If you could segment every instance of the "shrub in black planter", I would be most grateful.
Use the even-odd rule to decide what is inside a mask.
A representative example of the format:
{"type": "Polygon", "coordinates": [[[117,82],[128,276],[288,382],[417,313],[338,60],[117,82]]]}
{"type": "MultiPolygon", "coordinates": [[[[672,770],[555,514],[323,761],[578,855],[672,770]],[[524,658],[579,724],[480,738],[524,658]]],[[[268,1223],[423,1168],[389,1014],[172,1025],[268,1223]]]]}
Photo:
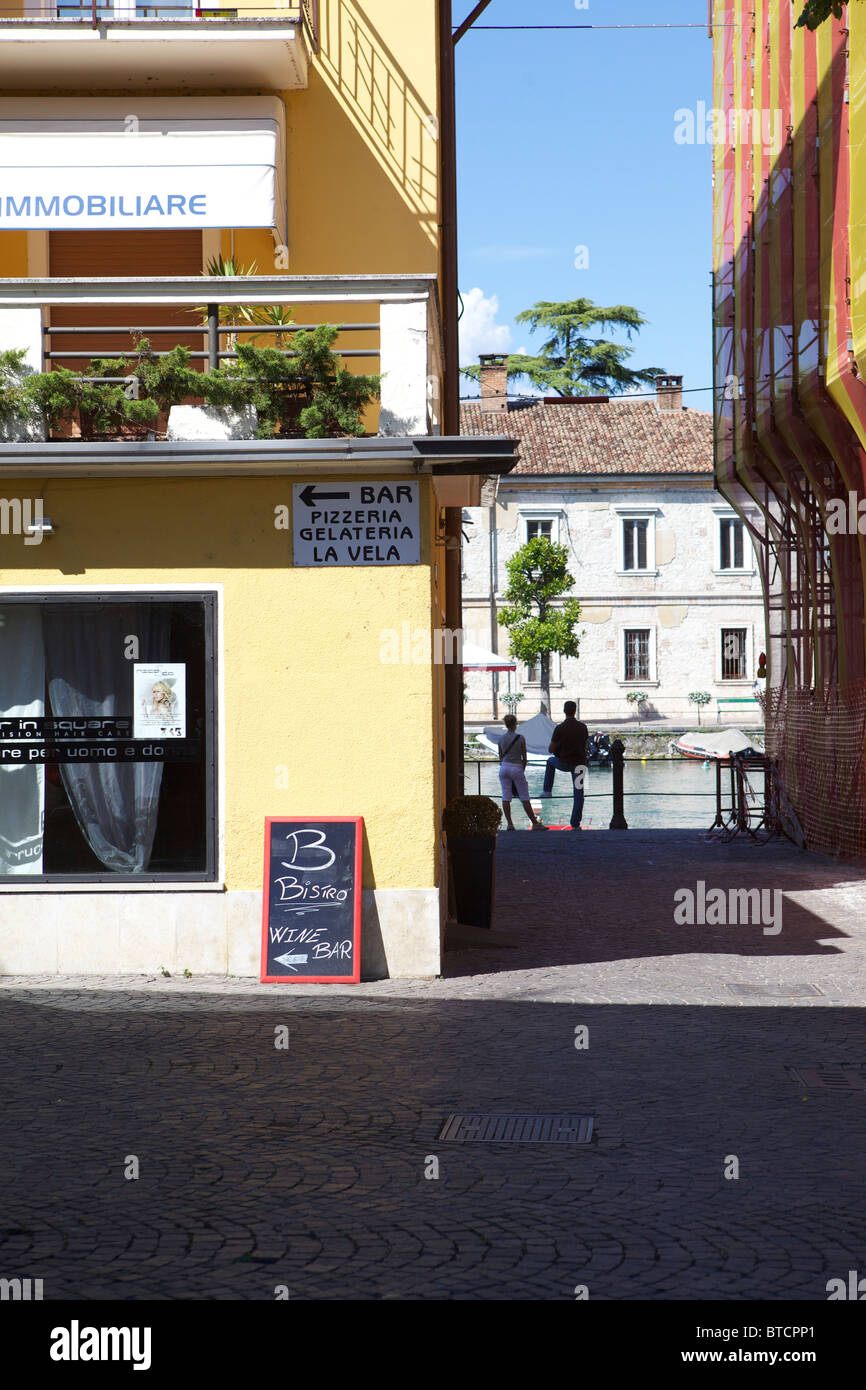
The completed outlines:
{"type": "Polygon", "coordinates": [[[466,796],[452,799],[444,810],[443,823],[446,833],[454,890],[457,919],[462,924],[488,928],[492,926],[494,898],[496,837],[503,813],[490,798],[482,796],[466,796]]]}

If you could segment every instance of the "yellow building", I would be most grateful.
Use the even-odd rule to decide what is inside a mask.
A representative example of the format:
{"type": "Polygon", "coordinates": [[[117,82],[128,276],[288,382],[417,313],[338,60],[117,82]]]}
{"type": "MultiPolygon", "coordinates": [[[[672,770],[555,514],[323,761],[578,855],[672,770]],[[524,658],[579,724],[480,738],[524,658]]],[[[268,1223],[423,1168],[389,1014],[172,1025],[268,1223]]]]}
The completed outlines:
{"type": "MultiPolygon", "coordinates": [[[[448,643],[435,640],[460,602],[445,580],[454,570],[458,508],[478,504],[515,460],[509,441],[448,436],[439,417],[457,364],[443,362],[441,274],[440,17],[435,0],[340,0],[219,10],[51,7],[22,0],[21,19],[0,20],[0,351],[23,350],[22,371],[40,371],[130,352],[137,332],[162,352],[185,343],[195,368],[212,370],[246,342],[279,347],[304,325],[341,324],[336,349],[352,372],[381,372],[381,399],[368,405],[360,437],[255,437],[255,420],[187,401],[145,429],[90,429],[83,409],[60,423],[0,413],[0,972],[259,972],[263,835],[265,817],[364,817],[362,967],[366,976],[438,974],[445,905],[441,812],[446,789],[446,681],[455,684],[448,643]],[[276,307],[295,315],[281,337],[248,327],[276,307]]],[[[117,384],[133,399],[141,383],[131,367],[117,384]]]]}

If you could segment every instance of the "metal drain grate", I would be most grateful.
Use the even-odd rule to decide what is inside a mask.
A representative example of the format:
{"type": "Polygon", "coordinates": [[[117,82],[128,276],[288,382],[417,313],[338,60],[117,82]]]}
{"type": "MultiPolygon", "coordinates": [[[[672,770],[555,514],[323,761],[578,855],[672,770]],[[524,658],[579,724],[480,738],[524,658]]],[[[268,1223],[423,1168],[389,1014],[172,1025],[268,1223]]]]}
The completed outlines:
{"type": "Polygon", "coordinates": [[[837,1092],[866,1090],[866,1063],[838,1063],[796,1067],[788,1066],[786,1069],[791,1079],[807,1089],[823,1089],[837,1092]]]}
{"type": "Polygon", "coordinates": [[[727,983],[725,987],[731,993],[740,997],[769,997],[782,998],[805,997],[824,997],[822,991],[816,986],[806,983],[793,983],[788,985],[727,983]]]}
{"type": "Polygon", "coordinates": [[[593,1117],[567,1115],[487,1114],[452,1114],[447,1117],[437,1139],[458,1142],[516,1142],[588,1144],[592,1138],[593,1117]]]}

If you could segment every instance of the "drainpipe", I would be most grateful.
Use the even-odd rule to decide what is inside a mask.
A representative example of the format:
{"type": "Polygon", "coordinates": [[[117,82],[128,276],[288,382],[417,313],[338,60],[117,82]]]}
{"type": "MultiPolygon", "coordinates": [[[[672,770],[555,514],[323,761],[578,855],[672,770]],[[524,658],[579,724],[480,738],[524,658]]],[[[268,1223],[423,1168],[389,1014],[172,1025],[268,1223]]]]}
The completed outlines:
{"type": "MultiPolygon", "coordinates": [[[[459,436],[459,376],[457,312],[456,133],[455,74],[451,0],[438,0],[440,83],[439,101],[440,199],[440,228],[443,340],[443,435],[459,436]]],[[[446,799],[463,794],[463,666],[450,663],[445,666],[445,717],[446,799]]],[[[452,632],[462,628],[462,587],[461,572],[462,508],[447,507],[445,511],[446,544],[452,542],[445,554],[445,593],[446,625],[452,632]]]]}
{"type": "MultiPolygon", "coordinates": [[[[443,339],[443,435],[459,436],[459,351],[457,312],[458,290],[455,45],[491,2],[484,0],[477,4],[454,34],[451,0],[439,0],[438,7],[440,196],[439,194],[443,339]]],[[[463,746],[464,732],[463,665],[446,664],[445,669],[445,711],[446,797],[463,794],[463,746]]],[[[462,508],[445,508],[445,536],[453,542],[445,557],[446,599],[446,624],[451,631],[462,630],[462,591],[461,566],[462,508]]]]}
{"type": "MultiPolygon", "coordinates": [[[[489,509],[489,589],[491,651],[498,652],[498,627],[496,607],[497,572],[497,542],[496,519],[496,500],[489,509]]],[[[499,673],[494,671],[491,675],[492,683],[492,716],[495,723],[499,716],[498,703],[499,673]]]]}

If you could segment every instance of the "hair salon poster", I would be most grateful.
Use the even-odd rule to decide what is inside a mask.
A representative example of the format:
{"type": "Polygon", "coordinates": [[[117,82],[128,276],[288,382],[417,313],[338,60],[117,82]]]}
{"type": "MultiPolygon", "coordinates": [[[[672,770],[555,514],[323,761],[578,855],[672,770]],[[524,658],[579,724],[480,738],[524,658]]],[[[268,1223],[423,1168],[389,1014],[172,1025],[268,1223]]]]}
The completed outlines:
{"type": "Polygon", "coordinates": [[[133,663],[134,699],[134,739],[156,738],[186,738],[186,664],[155,664],[133,663]]]}

